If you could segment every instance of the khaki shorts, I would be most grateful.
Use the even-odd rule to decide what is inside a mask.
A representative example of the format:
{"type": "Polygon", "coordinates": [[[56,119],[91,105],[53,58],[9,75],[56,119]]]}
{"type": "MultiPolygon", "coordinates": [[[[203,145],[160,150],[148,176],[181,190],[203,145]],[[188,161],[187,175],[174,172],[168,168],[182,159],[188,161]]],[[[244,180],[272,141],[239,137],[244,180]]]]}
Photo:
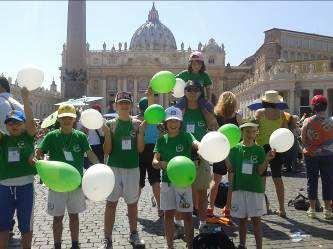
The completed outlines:
{"type": "Polygon", "coordinates": [[[135,203],[138,201],[139,197],[139,191],[140,173],[139,168],[135,168],[127,169],[125,168],[111,167],[115,176],[115,184],[114,188],[112,192],[107,199],[107,201],[112,202],[116,202],[121,198],[119,197],[123,197],[126,204],[130,204],[135,203]]]}
{"type": "Polygon", "coordinates": [[[56,192],[52,190],[49,190],[48,195],[48,200],[47,211],[49,215],[54,216],[63,216],[65,213],[66,207],[69,214],[77,214],[85,211],[86,209],[86,201],[82,188],[77,188],[76,190],[69,192],[56,192]]]}
{"type": "Polygon", "coordinates": [[[264,193],[259,193],[237,190],[239,191],[233,191],[232,193],[231,212],[231,216],[237,218],[241,218],[260,217],[265,214],[266,214],[265,201],[264,193]]]}
{"type": "Polygon", "coordinates": [[[170,183],[162,182],[160,184],[160,209],[164,211],[171,210],[176,210],[180,212],[192,212],[193,208],[192,191],[190,187],[186,188],[177,188],[173,186],[170,183]]]}
{"type": "Polygon", "coordinates": [[[197,171],[196,174],[196,178],[192,186],[195,191],[204,190],[205,190],[209,189],[211,180],[212,180],[211,168],[210,164],[206,161],[202,159],[201,158],[199,165],[196,162],[196,167],[197,171]]]}

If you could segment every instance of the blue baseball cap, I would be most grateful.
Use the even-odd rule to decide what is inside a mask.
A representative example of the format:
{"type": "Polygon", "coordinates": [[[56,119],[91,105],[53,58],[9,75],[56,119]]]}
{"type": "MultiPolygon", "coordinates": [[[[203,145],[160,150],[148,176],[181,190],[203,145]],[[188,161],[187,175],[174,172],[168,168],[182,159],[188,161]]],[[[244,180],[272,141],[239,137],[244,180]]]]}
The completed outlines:
{"type": "Polygon", "coordinates": [[[10,111],[6,116],[5,123],[6,124],[10,121],[14,121],[25,122],[26,119],[24,113],[22,111],[18,110],[14,110],[10,111]]]}

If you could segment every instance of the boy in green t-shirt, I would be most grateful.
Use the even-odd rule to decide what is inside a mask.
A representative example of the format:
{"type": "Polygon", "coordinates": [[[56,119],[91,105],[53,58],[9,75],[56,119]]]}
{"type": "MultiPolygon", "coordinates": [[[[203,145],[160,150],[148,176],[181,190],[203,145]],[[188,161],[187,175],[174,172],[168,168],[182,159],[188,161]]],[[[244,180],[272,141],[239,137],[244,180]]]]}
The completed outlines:
{"type": "Polygon", "coordinates": [[[179,108],[173,107],[166,108],[166,114],[165,125],[168,133],[159,138],[156,143],[154,151],[154,158],[152,163],[154,168],[163,170],[162,182],[160,187],[161,191],[160,198],[160,207],[164,212],[165,235],[167,240],[167,245],[169,249],[173,248],[174,229],[175,229],[174,219],[176,211],[181,213],[184,221],[185,232],[186,236],[187,248],[192,248],[193,232],[192,213],[193,209],[192,192],[191,187],[183,188],[178,188],[173,186],[168,178],[166,170],[167,164],[174,156],[185,156],[191,159],[191,152],[193,147],[197,151],[199,143],[191,133],[181,131],[181,127],[183,119],[182,116],[182,112],[179,108]]]}
{"type": "Polygon", "coordinates": [[[256,241],[257,249],[262,249],[261,217],[265,213],[264,202],[264,187],[261,175],[266,169],[270,160],[274,158],[275,154],[275,150],[268,152],[266,156],[264,149],[256,144],[255,141],[258,125],[252,122],[246,122],[240,126],[243,139],[243,141],[230,150],[230,153],[226,162],[228,170],[234,173],[232,184],[231,216],[239,219],[240,222],[239,229],[240,244],[238,248],[243,249],[245,248],[247,228],[247,219],[250,218],[253,224],[253,228],[256,241]]]}
{"type": "Polygon", "coordinates": [[[22,87],[21,94],[24,105],[24,113],[19,110],[11,110],[6,116],[4,122],[9,135],[0,133],[0,248],[7,248],[7,244],[9,236],[9,232],[12,228],[12,222],[15,211],[17,212],[18,226],[22,236],[21,244],[23,248],[31,248],[31,244],[33,231],[34,197],[34,188],[33,183],[36,170],[33,166],[34,142],[34,136],[36,133],[36,129],[32,111],[30,105],[28,88],[22,87]]]}
{"type": "MultiPolygon", "coordinates": [[[[76,121],[77,114],[74,106],[69,104],[62,104],[58,110],[58,120],[61,128],[49,132],[38,146],[36,153],[37,158],[43,158],[44,154],[48,153],[50,160],[65,162],[73,166],[83,175],[84,154],[86,153],[90,161],[94,164],[99,163],[98,159],[90,147],[86,134],[73,128],[76,121]]],[[[75,190],[70,192],[57,192],[49,189],[48,198],[48,208],[47,212],[53,217],[53,225],[54,249],[61,249],[61,242],[63,226],[62,223],[65,211],[67,209],[69,216],[69,222],[71,234],[72,245],[71,249],[76,249],[80,248],[78,243],[79,233],[79,219],[78,214],[86,210],[85,198],[81,186],[75,190]]]]}
{"type": "Polygon", "coordinates": [[[112,232],[114,225],[117,203],[122,196],[128,207],[128,216],[130,231],[129,242],[135,247],[144,247],[145,243],[140,237],[137,228],[137,215],[138,213],[137,206],[139,198],[139,184],[140,180],[139,161],[139,154],[145,149],[144,137],[146,122],[142,122],[130,116],[133,103],[132,95],[128,92],[118,92],[115,99],[118,118],[112,120],[106,123],[108,128],[103,131],[105,136],[103,149],[105,155],[109,155],[107,164],[113,170],[115,178],[115,185],[112,192],[108,197],[105,212],[104,234],[105,236],[103,248],[107,249],[112,248],[112,232]]]}

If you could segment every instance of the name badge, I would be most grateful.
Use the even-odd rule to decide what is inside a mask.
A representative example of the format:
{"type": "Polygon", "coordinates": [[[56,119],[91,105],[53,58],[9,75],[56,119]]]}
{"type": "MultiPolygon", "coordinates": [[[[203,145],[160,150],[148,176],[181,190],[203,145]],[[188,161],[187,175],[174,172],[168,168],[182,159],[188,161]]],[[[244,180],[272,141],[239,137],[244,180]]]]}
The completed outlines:
{"type": "Polygon", "coordinates": [[[64,154],[64,158],[65,156],[66,161],[74,161],[73,155],[72,155],[71,151],[68,151],[64,150],[63,152],[64,154]]]}
{"type": "Polygon", "coordinates": [[[186,127],[186,131],[190,133],[194,133],[195,131],[195,124],[187,124],[186,127]]]}
{"type": "Polygon", "coordinates": [[[250,174],[251,176],[253,169],[253,164],[249,163],[243,163],[242,166],[242,174],[250,174]]]}
{"type": "Polygon", "coordinates": [[[122,150],[131,150],[131,138],[123,138],[122,141],[122,150]]]}
{"type": "Polygon", "coordinates": [[[9,149],[8,147],[8,162],[19,162],[20,160],[20,153],[19,149],[14,147],[10,147],[9,149]]]}

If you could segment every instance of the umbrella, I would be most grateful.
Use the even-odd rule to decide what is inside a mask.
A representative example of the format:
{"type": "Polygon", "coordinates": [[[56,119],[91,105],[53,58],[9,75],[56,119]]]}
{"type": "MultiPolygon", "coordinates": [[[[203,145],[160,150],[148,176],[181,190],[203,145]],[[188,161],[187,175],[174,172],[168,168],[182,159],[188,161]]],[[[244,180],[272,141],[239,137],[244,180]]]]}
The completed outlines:
{"type": "Polygon", "coordinates": [[[68,101],[62,102],[55,104],[55,105],[70,104],[74,106],[83,106],[87,105],[85,102],[76,100],[74,99],[69,99],[68,101]]]}
{"type": "MultiPolygon", "coordinates": [[[[264,108],[262,104],[262,100],[260,99],[258,99],[256,100],[247,106],[249,109],[254,111],[259,109],[264,108]]],[[[289,109],[288,104],[284,102],[281,102],[276,104],[277,108],[281,110],[289,109]]]]}
{"type": "Polygon", "coordinates": [[[77,101],[81,102],[79,101],[81,101],[85,103],[96,101],[105,98],[103,97],[90,97],[84,96],[81,98],[73,100],[76,102],[77,101]]]}
{"type": "Polygon", "coordinates": [[[41,125],[41,128],[47,128],[55,124],[57,120],[58,111],[56,111],[50,115],[46,118],[44,119],[41,125]]]}

